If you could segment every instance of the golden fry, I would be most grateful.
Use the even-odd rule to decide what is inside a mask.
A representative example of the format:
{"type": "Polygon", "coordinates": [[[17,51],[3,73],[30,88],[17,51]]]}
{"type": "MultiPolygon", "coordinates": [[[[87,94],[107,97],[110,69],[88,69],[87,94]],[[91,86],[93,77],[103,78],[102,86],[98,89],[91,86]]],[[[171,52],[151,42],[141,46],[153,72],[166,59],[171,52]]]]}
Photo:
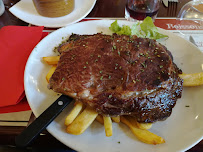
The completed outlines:
{"type": "Polygon", "coordinates": [[[97,112],[89,107],[86,107],[82,113],[68,126],[67,127],[66,131],[71,134],[78,135],[82,134],[92,123],[94,121],[98,114],[97,112]]]}
{"type": "Polygon", "coordinates": [[[117,117],[111,117],[114,122],[119,123],[120,121],[120,116],[115,116],[117,117]]]}
{"type": "Polygon", "coordinates": [[[49,80],[54,72],[56,68],[56,66],[53,66],[49,71],[47,75],[46,74],[46,79],[49,84],[49,80]]]}
{"type": "Polygon", "coordinates": [[[42,58],[44,62],[45,61],[47,64],[52,65],[57,65],[60,58],[60,56],[51,56],[47,57],[44,57],[42,58]]]}
{"type": "Polygon", "coordinates": [[[137,125],[139,129],[143,129],[147,130],[151,128],[152,127],[152,123],[141,123],[137,122],[137,125]]]}
{"type": "Polygon", "coordinates": [[[203,85],[203,72],[199,72],[201,73],[186,74],[179,74],[179,77],[183,79],[184,80],[183,85],[184,86],[196,86],[203,85]]]}
{"type": "Polygon", "coordinates": [[[133,126],[125,117],[121,116],[120,119],[121,117],[121,122],[122,122],[128,126],[136,137],[141,141],[148,144],[154,144],[154,145],[158,144],[165,143],[165,141],[162,137],[155,135],[157,134],[152,133],[147,130],[139,129],[133,126]]]}
{"type": "Polygon", "coordinates": [[[78,115],[79,115],[83,108],[83,106],[82,102],[76,102],[76,103],[74,107],[70,113],[66,118],[65,121],[65,125],[67,126],[71,124],[78,115]]]}
{"type": "Polygon", "coordinates": [[[111,117],[107,116],[103,116],[104,122],[105,132],[107,137],[113,136],[112,135],[112,122],[111,117]]]}
{"type": "Polygon", "coordinates": [[[152,127],[152,123],[141,123],[137,122],[135,118],[129,116],[125,117],[128,119],[133,126],[138,128],[141,129],[146,129],[146,130],[151,128],[152,127]]]}
{"type": "Polygon", "coordinates": [[[104,124],[104,121],[102,115],[97,115],[96,119],[99,123],[104,124]]]}

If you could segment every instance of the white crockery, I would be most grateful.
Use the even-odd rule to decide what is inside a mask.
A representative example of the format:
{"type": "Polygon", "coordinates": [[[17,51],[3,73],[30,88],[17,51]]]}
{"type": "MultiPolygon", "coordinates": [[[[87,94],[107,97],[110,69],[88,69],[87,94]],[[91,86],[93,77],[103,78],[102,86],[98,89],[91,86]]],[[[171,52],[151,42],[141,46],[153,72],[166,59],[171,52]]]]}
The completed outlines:
{"type": "MultiPolygon", "coordinates": [[[[190,148],[199,142],[203,136],[203,109],[202,111],[203,103],[203,86],[198,87],[185,87],[183,90],[182,98],[178,100],[176,105],[170,117],[164,121],[157,122],[151,127],[150,131],[164,138],[166,143],[158,145],[150,145],[140,142],[132,133],[129,128],[122,124],[113,123],[113,137],[106,137],[105,134],[104,127],[96,121],[81,135],[75,136],[76,135],[71,135],[65,132],[64,120],[68,113],[72,109],[73,103],[69,106],[48,126],[47,130],[60,141],[66,145],[78,151],[89,152],[121,152],[125,151],[130,152],[138,151],[147,152],[161,152],[184,151],[190,148]],[[189,107],[185,106],[189,105],[189,107]]],[[[111,20],[98,20],[96,21],[92,21],[82,22],[62,28],[50,34],[39,43],[32,52],[27,62],[24,78],[25,90],[28,101],[32,110],[37,117],[52,103],[58,98],[58,95],[51,90],[47,90],[47,83],[45,77],[48,71],[51,67],[41,61],[42,57],[46,56],[57,55],[53,52],[53,48],[59,45],[64,39],[69,37],[72,33],[81,34],[94,34],[102,31],[104,34],[112,34],[108,28],[113,21],[111,20]]],[[[196,46],[182,38],[162,29],[159,29],[161,33],[166,34],[170,37],[167,40],[162,42],[172,53],[174,58],[174,62],[186,73],[190,73],[201,72],[201,65],[203,61],[203,55],[196,46]]],[[[132,22],[124,21],[119,20],[118,24],[132,25],[132,22]]]]}
{"type": "Polygon", "coordinates": [[[28,23],[39,26],[51,27],[55,28],[59,27],[63,27],[77,22],[84,18],[90,13],[94,6],[96,2],[96,0],[75,0],[75,7],[73,11],[69,14],[61,17],[49,18],[51,17],[46,17],[39,15],[35,8],[33,3],[32,0],[22,0],[8,10],[17,17],[22,20],[28,23]]]}

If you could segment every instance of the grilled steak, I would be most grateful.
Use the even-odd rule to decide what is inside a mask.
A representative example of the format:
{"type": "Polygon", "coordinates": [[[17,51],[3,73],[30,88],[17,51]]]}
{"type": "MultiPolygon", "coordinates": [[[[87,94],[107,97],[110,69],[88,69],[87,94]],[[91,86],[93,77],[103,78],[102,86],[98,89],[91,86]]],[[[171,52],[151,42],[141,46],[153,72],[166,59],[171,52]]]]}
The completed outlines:
{"type": "Polygon", "coordinates": [[[135,117],[140,122],[153,122],[164,119],[170,116],[173,107],[175,106],[177,99],[181,97],[182,89],[182,79],[177,75],[182,72],[174,63],[171,53],[165,47],[154,40],[143,38],[139,38],[135,36],[114,35],[93,34],[95,35],[72,35],[67,42],[59,47],[59,52],[61,53],[60,60],[55,71],[50,80],[49,88],[54,90],[56,92],[71,96],[76,99],[94,108],[99,113],[103,115],[117,116],[120,115],[130,115],[135,117]]]}

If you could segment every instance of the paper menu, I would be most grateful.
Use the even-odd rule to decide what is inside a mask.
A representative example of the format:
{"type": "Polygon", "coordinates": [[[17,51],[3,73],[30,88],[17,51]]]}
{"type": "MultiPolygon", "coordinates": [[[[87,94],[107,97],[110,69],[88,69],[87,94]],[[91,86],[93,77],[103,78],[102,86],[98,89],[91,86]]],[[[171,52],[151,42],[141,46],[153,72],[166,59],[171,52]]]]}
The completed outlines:
{"type": "MultiPolygon", "coordinates": [[[[203,25],[199,25],[199,24],[193,21],[180,21],[175,18],[157,18],[154,23],[156,26],[166,30],[168,30],[188,40],[189,42],[189,36],[192,36],[195,41],[195,42],[203,53],[203,25]]],[[[99,20],[103,19],[108,20],[127,20],[124,18],[86,18],[80,21],[81,22],[93,20],[99,20]]],[[[45,32],[51,32],[57,29],[45,28],[45,32]]]]}
{"type": "Polygon", "coordinates": [[[170,31],[172,32],[188,40],[189,40],[189,37],[192,36],[195,42],[195,43],[202,52],[203,52],[203,31],[190,32],[186,31],[182,31],[182,33],[181,33],[174,31],[170,31]]]}
{"type": "MultiPolygon", "coordinates": [[[[188,40],[189,42],[189,37],[192,36],[196,44],[203,53],[203,25],[199,24],[199,22],[189,20],[185,21],[181,21],[176,19],[177,18],[157,18],[155,21],[155,25],[158,27],[162,28],[166,30],[168,30],[188,40]]],[[[201,20],[200,22],[202,23],[201,20]]]]}

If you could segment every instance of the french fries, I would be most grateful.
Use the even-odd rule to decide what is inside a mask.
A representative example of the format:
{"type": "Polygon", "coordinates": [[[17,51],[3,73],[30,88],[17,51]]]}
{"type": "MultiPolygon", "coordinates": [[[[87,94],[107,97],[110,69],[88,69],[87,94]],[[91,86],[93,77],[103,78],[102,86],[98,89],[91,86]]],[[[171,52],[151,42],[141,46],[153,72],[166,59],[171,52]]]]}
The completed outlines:
{"type": "MultiPolygon", "coordinates": [[[[136,119],[130,116],[122,116],[112,117],[99,115],[97,112],[89,107],[85,107],[82,102],[76,102],[74,107],[65,120],[65,125],[67,126],[66,131],[71,134],[75,135],[79,135],[83,133],[91,124],[95,119],[100,123],[104,125],[106,136],[108,137],[112,136],[113,132],[112,125],[112,120],[117,123],[121,122],[128,126],[134,135],[141,141],[148,144],[154,144],[154,145],[158,144],[165,143],[164,139],[161,137],[147,130],[152,127],[152,123],[140,123],[136,121],[136,119]]],[[[183,85],[184,86],[196,86],[203,85],[203,72],[199,72],[201,73],[187,74],[180,74],[179,76],[184,80],[183,85]]],[[[46,77],[47,82],[49,82],[50,77],[51,77],[55,70],[57,65],[60,58],[60,56],[51,56],[47,57],[43,57],[42,60],[48,64],[53,66],[52,67],[47,74],[46,77]]],[[[66,49],[71,44],[67,44],[63,46],[61,48],[62,51],[66,49]]]]}
{"type": "Polygon", "coordinates": [[[101,115],[97,115],[96,120],[103,125],[104,123],[103,117],[101,115]]]}
{"type": "Polygon", "coordinates": [[[154,145],[158,144],[165,143],[165,141],[162,137],[158,136],[153,133],[152,133],[147,130],[140,129],[135,127],[131,124],[129,120],[128,120],[122,116],[120,118],[122,123],[126,124],[131,130],[136,137],[141,141],[148,144],[154,144],[154,145]]]}
{"type": "Polygon", "coordinates": [[[48,57],[43,57],[42,60],[48,64],[51,65],[57,65],[58,62],[60,58],[60,56],[50,56],[48,57]]]}
{"type": "Polygon", "coordinates": [[[118,117],[111,117],[114,122],[119,123],[120,121],[120,116],[116,116],[118,117]]]}
{"type": "Polygon", "coordinates": [[[56,66],[52,66],[52,67],[47,74],[46,77],[47,82],[49,83],[49,80],[54,72],[56,68],[56,66]]]}
{"type": "Polygon", "coordinates": [[[203,85],[203,72],[199,72],[201,73],[186,74],[179,74],[179,77],[183,79],[184,81],[183,82],[183,86],[196,86],[203,85]]]}
{"type": "Polygon", "coordinates": [[[139,129],[143,129],[147,130],[151,128],[152,127],[152,123],[140,123],[136,121],[136,119],[130,116],[127,116],[127,118],[133,126],[139,128],[139,129]]]}
{"type": "Polygon", "coordinates": [[[104,124],[106,136],[108,137],[112,136],[113,132],[112,134],[112,122],[111,117],[107,116],[103,116],[104,124]]]}
{"type": "MultiPolygon", "coordinates": [[[[137,122],[137,126],[139,129],[143,129],[147,130],[151,128],[152,127],[152,123],[141,123],[137,122]]],[[[136,121],[135,119],[134,121],[136,121]]]]}
{"type": "Polygon", "coordinates": [[[89,107],[86,107],[82,113],[76,117],[76,119],[69,125],[67,127],[66,131],[71,134],[75,135],[79,135],[83,133],[91,124],[94,121],[98,114],[97,112],[89,107]]]}
{"type": "Polygon", "coordinates": [[[76,102],[75,106],[74,107],[70,113],[66,118],[65,120],[65,124],[66,126],[70,125],[82,110],[83,106],[82,102],[76,102]]]}

